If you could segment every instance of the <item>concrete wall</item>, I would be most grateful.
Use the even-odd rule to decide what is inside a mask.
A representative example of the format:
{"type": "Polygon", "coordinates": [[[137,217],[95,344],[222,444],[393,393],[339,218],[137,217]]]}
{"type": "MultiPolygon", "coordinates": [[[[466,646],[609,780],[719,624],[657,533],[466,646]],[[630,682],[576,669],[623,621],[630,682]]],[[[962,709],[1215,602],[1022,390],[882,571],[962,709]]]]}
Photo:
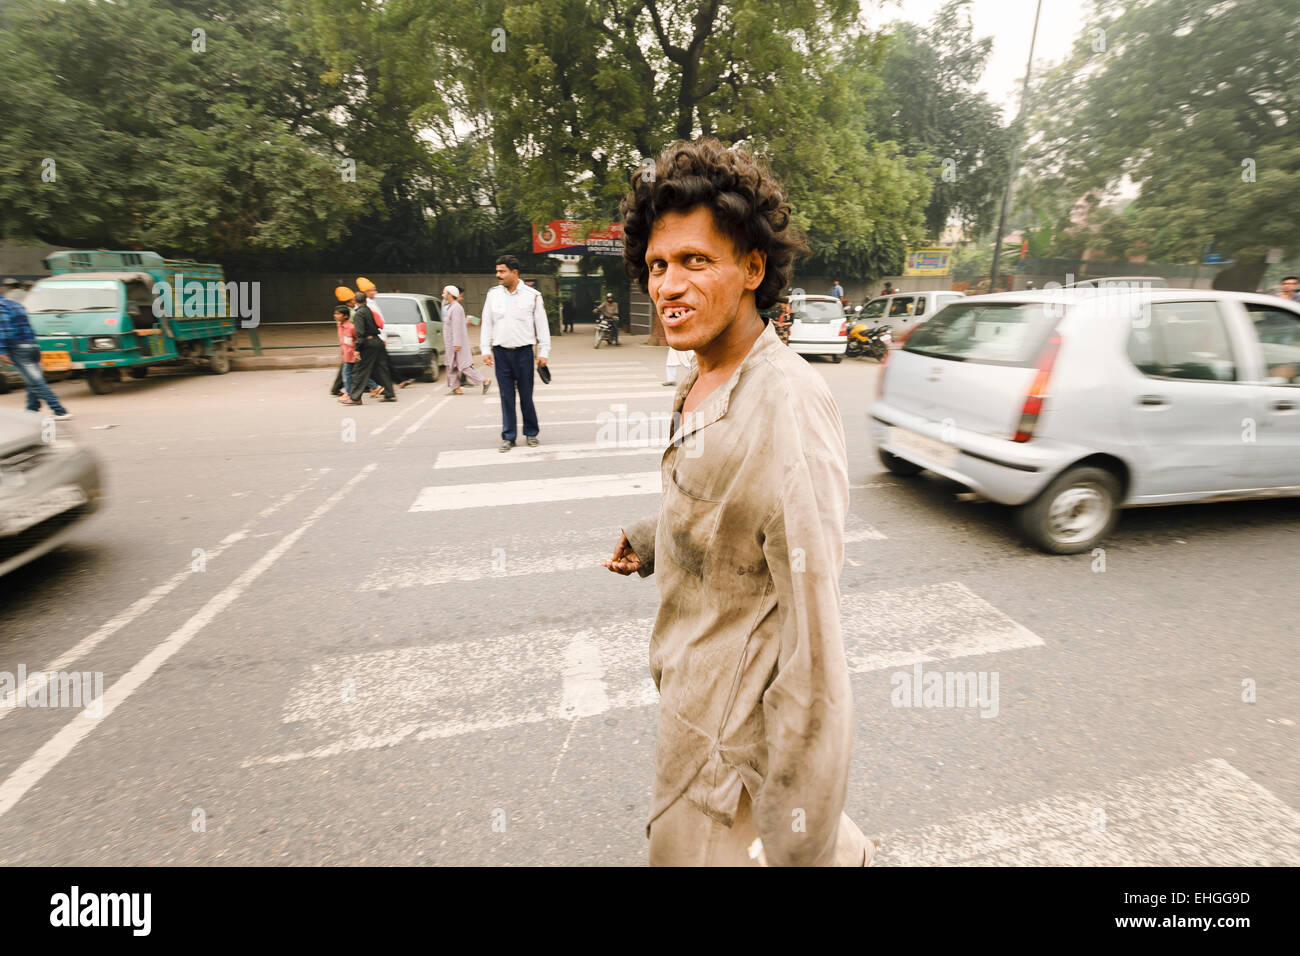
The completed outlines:
{"type": "MultiPolygon", "coordinates": [[[[355,289],[357,275],[231,272],[227,276],[227,281],[255,281],[261,284],[261,322],[266,323],[329,321],[335,303],[334,289],[340,285],[355,289]]],[[[480,315],[488,290],[497,284],[494,274],[396,274],[371,272],[367,276],[383,294],[394,291],[429,294],[438,297],[445,285],[454,284],[465,293],[465,306],[468,314],[480,315]]],[[[550,307],[558,295],[558,281],[554,276],[532,276],[521,273],[521,279],[535,278],[550,307]]]]}

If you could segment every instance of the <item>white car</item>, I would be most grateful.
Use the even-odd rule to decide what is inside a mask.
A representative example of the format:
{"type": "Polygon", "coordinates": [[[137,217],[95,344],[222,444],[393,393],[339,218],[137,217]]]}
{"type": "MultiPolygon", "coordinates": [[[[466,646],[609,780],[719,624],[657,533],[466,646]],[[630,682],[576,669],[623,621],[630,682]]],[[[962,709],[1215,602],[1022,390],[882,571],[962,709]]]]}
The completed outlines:
{"type": "Polygon", "coordinates": [[[890,326],[892,337],[892,347],[897,348],[901,340],[915,328],[923,323],[947,305],[965,298],[964,293],[950,290],[933,290],[918,292],[898,292],[872,299],[856,316],[859,321],[869,320],[875,323],[884,323],[890,326]]]}
{"type": "Polygon", "coordinates": [[[788,344],[793,351],[806,355],[827,355],[835,363],[841,363],[847,350],[848,323],[841,302],[832,296],[816,295],[797,295],[790,298],[791,316],[792,320],[788,344]]]}
{"type": "Polygon", "coordinates": [[[1015,507],[1019,530],[1034,544],[1052,553],[1088,552],[1114,527],[1120,507],[1300,495],[1300,306],[1271,296],[1206,290],[1105,289],[1030,291],[973,297],[948,306],[916,330],[881,370],[880,395],[871,410],[871,428],[883,465],[904,477],[928,469],[958,482],[984,498],[1015,507]]]}

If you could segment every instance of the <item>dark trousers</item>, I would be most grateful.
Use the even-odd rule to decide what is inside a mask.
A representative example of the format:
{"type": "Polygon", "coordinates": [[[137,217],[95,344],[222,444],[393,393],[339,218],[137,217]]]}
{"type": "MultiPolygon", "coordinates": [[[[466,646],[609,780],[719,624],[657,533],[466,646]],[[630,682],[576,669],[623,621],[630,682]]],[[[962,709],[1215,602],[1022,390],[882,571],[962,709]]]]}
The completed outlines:
{"type": "Polygon", "coordinates": [[[365,389],[366,383],[373,377],[383,388],[385,397],[395,397],[393,383],[389,375],[385,347],[379,339],[365,339],[359,345],[359,357],[351,376],[351,390],[348,396],[354,401],[360,401],[365,389]]]}
{"type": "Polygon", "coordinates": [[[499,346],[493,346],[493,354],[502,410],[503,424],[501,436],[504,441],[515,442],[517,435],[517,424],[515,404],[517,388],[524,423],[524,436],[529,437],[539,435],[539,425],[533,401],[534,373],[534,352],[532,346],[519,349],[509,349],[499,346]]]}

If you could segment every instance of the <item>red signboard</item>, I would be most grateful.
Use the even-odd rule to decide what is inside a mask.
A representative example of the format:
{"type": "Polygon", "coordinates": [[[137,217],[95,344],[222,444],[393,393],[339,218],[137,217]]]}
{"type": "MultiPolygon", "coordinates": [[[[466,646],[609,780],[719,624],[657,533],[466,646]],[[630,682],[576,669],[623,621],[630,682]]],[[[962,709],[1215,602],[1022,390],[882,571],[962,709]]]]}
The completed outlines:
{"type": "Polygon", "coordinates": [[[554,220],[540,228],[533,223],[533,253],[559,253],[577,255],[581,254],[622,256],[623,251],[623,224],[618,222],[608,223],[602,228],[591,228],[600,224],[567,220],[554,220]]]}

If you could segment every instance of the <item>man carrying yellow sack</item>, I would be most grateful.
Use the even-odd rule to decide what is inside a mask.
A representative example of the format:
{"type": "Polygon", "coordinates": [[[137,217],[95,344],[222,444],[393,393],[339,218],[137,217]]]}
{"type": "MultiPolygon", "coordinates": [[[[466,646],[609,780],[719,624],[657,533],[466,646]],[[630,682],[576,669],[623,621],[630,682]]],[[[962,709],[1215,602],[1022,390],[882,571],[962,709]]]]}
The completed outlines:
{"type": "Polygon", "coordinates": [[[649,850],[651,865],[866,865],[874,847],[844,813],[852,739],[852,697],[841,635],[839,583],[848,497],[847,453],[839,412],[822,376],[783,344],[757,311],[774,305],[807,245],[792,229],[784,190],[764,164],[742,149],[727,149],[714,138],[676,143],[659,155],[653,177],[634,172],[631,192],[623,201],[625,270],[651,298],[671,349],[695,351],[696,363],[674,395],[673,439],[661,458],[662,495],[658,513],[627,526],[605,567],[622,574],[656,575],[661,599],[648,654],[660,698],[649,850]]]}

